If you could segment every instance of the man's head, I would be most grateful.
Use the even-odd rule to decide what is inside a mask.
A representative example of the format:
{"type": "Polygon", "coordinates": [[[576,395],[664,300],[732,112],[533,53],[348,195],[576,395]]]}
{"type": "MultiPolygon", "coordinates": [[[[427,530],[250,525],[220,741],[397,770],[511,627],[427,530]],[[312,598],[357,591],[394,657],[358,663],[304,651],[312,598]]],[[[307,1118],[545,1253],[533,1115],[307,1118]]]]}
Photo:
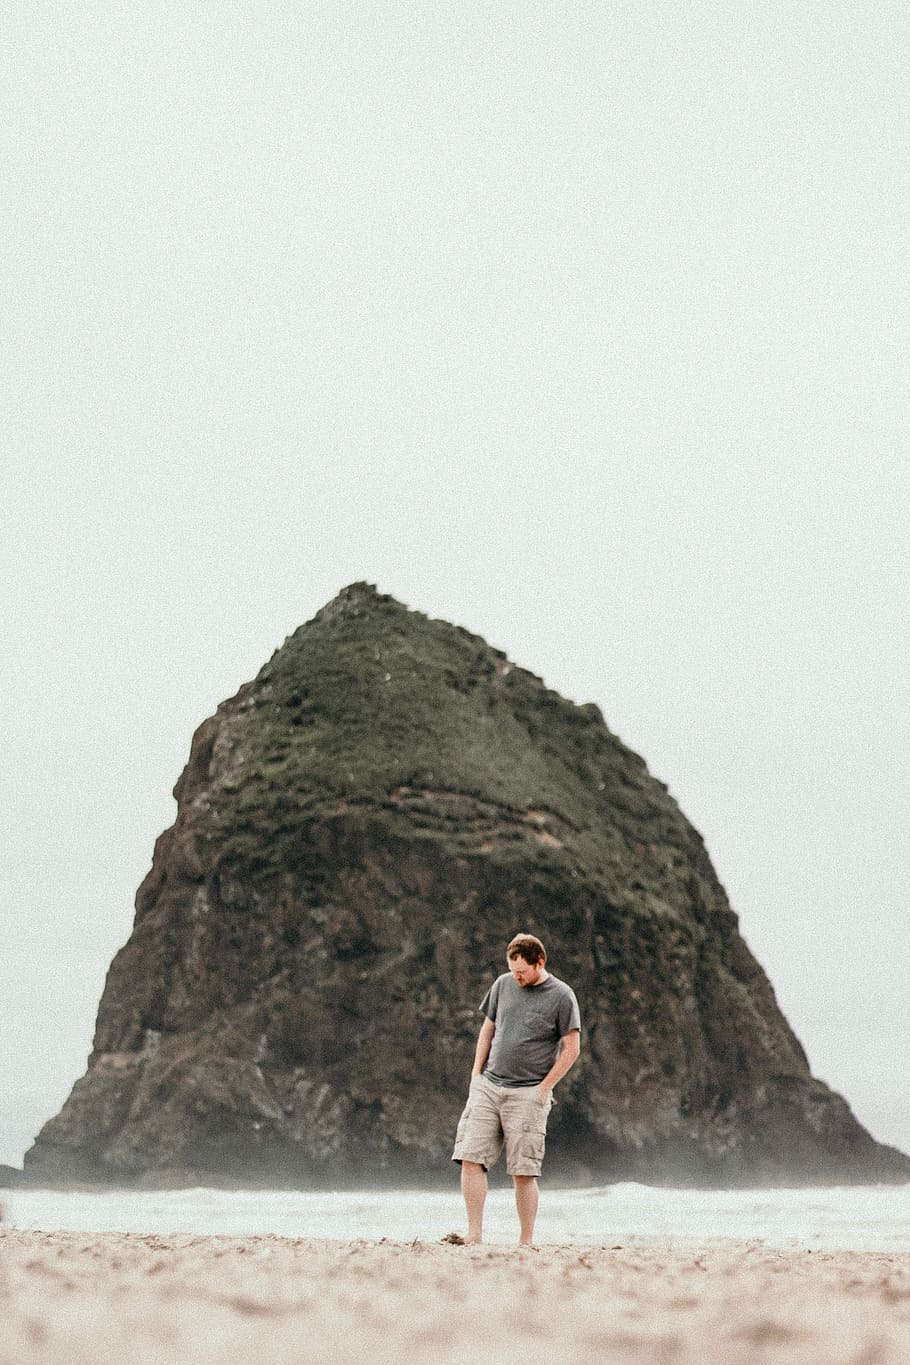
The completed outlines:
{"type": "Polygon", "coordinates": [[[531,934],[517,934],[507,947],[507,960],[509,969],[514,979],[522,986],[535,986],[546,977],[546,951],[542,942],[531,934]]]}

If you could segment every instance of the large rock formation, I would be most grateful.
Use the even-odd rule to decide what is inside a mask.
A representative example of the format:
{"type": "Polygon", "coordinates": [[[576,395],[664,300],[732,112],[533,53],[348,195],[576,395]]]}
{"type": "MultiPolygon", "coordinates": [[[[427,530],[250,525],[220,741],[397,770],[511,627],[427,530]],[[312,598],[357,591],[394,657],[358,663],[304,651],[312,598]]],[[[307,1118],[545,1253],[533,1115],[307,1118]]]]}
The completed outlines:
{"type": "Polygon", "coordinates": [[[642,1178],[734,1182],[908,1179],[910,1159],[871,1140],[841,1098],[811,1076],[803,1050],[777,1007],[770,983],[746,946],[702,842],[666,789],[607,728],[596,705],[573,706],[475,635],[421,615],[356,583],[296,632],[253,680],[199,728],[176,792],[178,819],[156,844],[152,869],[138,892],[134,931],[109,971],[88,1071],[25,1158],[30,1179],[149,1180],[213,1178],[318,1184],[453,1178],[448,1162],[486,986],[504,966],[503,946],[517,929],[538,933],[549,945],[552,970],[576,986],[584,1018],[583,1060],[560,1087],[550,1128],[548,1173],[576,1179],[642,1178]]]}

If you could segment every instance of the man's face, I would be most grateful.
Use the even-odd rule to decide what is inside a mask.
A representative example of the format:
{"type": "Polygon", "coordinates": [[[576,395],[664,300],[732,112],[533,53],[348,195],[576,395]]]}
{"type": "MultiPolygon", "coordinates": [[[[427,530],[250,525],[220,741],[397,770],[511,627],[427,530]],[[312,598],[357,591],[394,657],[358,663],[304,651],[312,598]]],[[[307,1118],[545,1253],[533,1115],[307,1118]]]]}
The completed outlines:
{"type": "Polygon", "coordinates": [[[529,964],[521,955],[508,960],[508,967],[512,976],[521,987],[533,986],[539,983],[544,973],[544,963],[529,964]]]}

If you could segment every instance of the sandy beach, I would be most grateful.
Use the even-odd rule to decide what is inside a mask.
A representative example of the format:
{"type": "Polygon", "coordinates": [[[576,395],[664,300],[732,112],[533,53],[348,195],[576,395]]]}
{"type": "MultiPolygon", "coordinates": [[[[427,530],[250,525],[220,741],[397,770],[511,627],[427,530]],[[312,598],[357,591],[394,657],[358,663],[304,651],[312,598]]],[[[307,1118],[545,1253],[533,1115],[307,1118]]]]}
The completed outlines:
{"type": "Polygon", "coordinates": [[[803,1365],[897,1365],[910,1359],[910,1254],[781,1251],[756,1243],[719,1242],[704,1249],[550,1246],[526,1252],[500,1245],[474,1247],[428,1242],[293,1240],[276,1237],[47,1233],[0,1228],[0,1362],[4,1365],[196,1362],[388,1361],[480,1362],[491,1365],[522,1360],[628,1362],[799,1362],[803,1365]]]}

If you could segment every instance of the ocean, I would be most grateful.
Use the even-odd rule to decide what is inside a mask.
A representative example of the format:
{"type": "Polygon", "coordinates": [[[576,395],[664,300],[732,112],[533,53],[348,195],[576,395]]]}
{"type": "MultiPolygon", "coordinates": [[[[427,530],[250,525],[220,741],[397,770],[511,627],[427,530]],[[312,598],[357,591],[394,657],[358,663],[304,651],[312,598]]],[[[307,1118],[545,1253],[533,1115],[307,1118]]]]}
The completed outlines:
{"type": "MultiPolygon", "coordinates": [[[[741,1239],[783,1249],[910,1252],[910,1185],[725,1191],[657,1188],[631,1183],[581,1189],[547,1189],[543,1181],[536,1233],[537,1243],[597,1246],[700,1246],[726,1239],[741,1239]]],[[[7,1225],[20,1229],[129,1232],[142,1234],[251,1235],[352,1240],[438,1241],[451,1231],[464,1231],[464,1211],[458,1192],[374,1191],[317,1192],[199,1188],[163,1191],[85,1191],[0,1190],[7,1225]]],[[[491,1189],[486,1209],[485,1234],[487,1242],[509,1244],[515,1240],[517,1227],[511,1189],[491,1189]]]]}

